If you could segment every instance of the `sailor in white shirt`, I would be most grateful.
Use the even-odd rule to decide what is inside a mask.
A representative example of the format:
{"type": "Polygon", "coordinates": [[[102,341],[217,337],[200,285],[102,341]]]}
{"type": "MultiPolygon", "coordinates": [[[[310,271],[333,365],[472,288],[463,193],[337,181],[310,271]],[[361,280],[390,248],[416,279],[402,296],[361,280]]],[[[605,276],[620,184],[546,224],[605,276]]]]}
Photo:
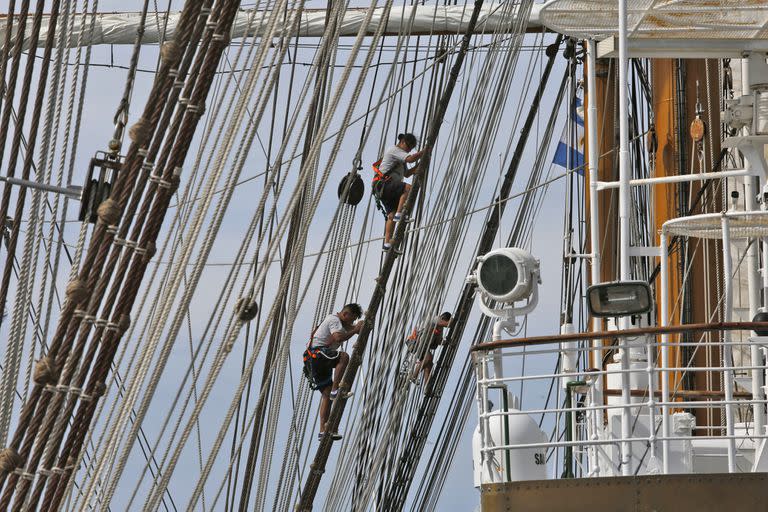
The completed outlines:
{"type": "Polygon", "coordinates": [[[385,226],[385,233],[383,250],[387,251],[390,247],[391,239],[394,229],[395,223],[400,220],[400,214],[410,191],[410,185],[403,180],[419,172],[418,166],[409,169],[407,164],[418,161],[426,153],[427,149],[411,154],[417,144],[416,136],[410,133],[398,134],[398,143],[386,150],[378,164],[376,177],[374,181],[373,191],[384,208],[387,219],[385,226]]]}
{"type": "MultiPolygon", "coordinates": [[[[349,355],[341,350],[341,344],[359,332],[363,325],[363,321],[355,322],[362,314],[362,309],[358,304],[352,303],[344,306],[340,312],[326,317],[315,330],[304,354],[305,369],[313,389],[320,390],[322,394],[319,413],[320,425],[319,440],[325,434],[326,426],[330,412],[330,401],[336,398],[339,384],[349,361],[349,355]]],[[[335,432],[331,434],[334,440],[341,439],[341,435],[335,432]]]]}

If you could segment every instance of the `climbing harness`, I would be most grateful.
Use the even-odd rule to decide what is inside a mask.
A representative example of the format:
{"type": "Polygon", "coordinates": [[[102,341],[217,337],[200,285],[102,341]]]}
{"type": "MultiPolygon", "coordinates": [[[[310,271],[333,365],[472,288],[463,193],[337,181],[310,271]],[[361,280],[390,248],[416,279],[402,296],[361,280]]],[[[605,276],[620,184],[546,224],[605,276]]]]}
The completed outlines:
{"type": "MultiPolygon", "coordinates": [[[[311,340],[303,355],[303,372],[308,381],[312,390],[320,390],[331,384],[332,380],[332,374],[328,377],[322,378],[319,374],[321,369],[320,366],[329,363],[333,361],[335,367],[335,362],[339,356],[338,350],[334,358],[325,353],[321,347],[312,347],[311,340]]],[[[330,372],[334,371],[331,367],[330,372]]]]}
{"type": "Polygon", "coordinates": [[[381,172],[380,167],[382,160],[380,159],[373,163],[372,166],[374,172],[374,176],[372,180],[372,192],[378,209],[387,218],[387,213],[383,205],[381,196],[383,189],[383,184],[391,179],[388,174],[381,172]]]}

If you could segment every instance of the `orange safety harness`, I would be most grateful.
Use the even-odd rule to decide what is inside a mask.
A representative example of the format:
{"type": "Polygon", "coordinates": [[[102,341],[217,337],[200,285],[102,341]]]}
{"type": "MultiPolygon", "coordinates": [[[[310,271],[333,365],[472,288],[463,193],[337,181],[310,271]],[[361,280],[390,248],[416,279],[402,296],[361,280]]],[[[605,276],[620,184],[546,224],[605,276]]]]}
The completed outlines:
{"type": "Polygon", "coordinates": [[[379,160],[373,163],[372,167],[374,171],[374,176],[372,182],[374,186],[379,182],[384,182],[390,180],[390,176],[380,171],[380,165],[382,161],[380,158],[379,160]]]}
{"type": "Polygon", "coordinates": [[[382,161],[380,158],[379,160],[373,163],[372,166],[374,172],[374,176],[372,180],[372,188],[373,194],[377,207],[386,218],[387,215],[386,210],[381,202],[381,191],[383,183],[390,180],[390,176],[380,171],[380,165],[382,161]]]}

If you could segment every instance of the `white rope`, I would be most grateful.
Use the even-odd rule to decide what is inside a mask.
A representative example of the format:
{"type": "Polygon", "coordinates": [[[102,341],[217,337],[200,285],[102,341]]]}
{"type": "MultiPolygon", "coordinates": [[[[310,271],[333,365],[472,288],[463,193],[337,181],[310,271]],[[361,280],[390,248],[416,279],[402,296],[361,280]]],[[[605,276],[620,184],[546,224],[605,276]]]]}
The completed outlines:
{"type": "MultiPolygon", "coordinates": [[[[253,93],[260,67],[267,54],[268,46],[267,39],[261,41],[258,60],[259,64],[252,68],[244,94],[240,96],[236,110],[236,117],[232,121],[227,141],[220,151],[216,165],[217,169],[209,179],[206,191],[208,198],[198,209],[198,213],[192,225],[191,234],[184,242],[184,250],[179,267],[183,270],[190,257],[206,210],[212,199],[211,192],[215,183],[223,170],[226,155],[232,146],[237,128],[242,122],[245,112],[244,105],[253,93]]],[[[177,334],[183,319],[183,313],[188,306],[200,275],[202,268],[199,264],[189,277],[190,283],[187,287],[182,298],[182,305],[173,320],[167,342],[160,354],[160,358],[145,393],[145,398],[137,412],[137,419],[132,430],[141,423],[158,382],[160,373],[170,353],[170,347],[177,334]]],[[[231,195],[231,185],[230,192],[221,198],[211,226],[203,242],[201,261],[205,260],[212,244],[231,195]]],[[[121,474],[135,434],[131,432],[121,458],[118,463],[118,468],[105,495],[105,502],[108,503],[114,488],[121,474]]],[[[166,291],[166,300],[160,318],[166,317],[173,305],[173,295],[180,285],[182,272],[175,275],[166,291]]],[[[260,95],[260,107],[254,123],[258,125],[258,120],[263,113],[266,100],[261,100],[270,94],[260,95]]],[[[150,338],[153,345],[158,342],[160,333],[156,327],[150,338]]],[[[227,180],[229,186],[237,176],[238,172],[234,168],[227,180]]],[[[273,11],[273,18],[277,19],[277,11],[273,11]]],[[[140,382],[138,376],[135,382],[140,382]]]]}
{"type": "MultiPolygon", "coordinates": [[[[225,342],[220,351],[221,356],[217,357],[210,371],[209,378],[201,394],[201,401],[192,413],[192,417],[196,418],[200,411],[201,405],[207,396],[228,352],[239,333],[240,325],[234,325],[229,331],[225,342]]],[[[230,407],[219,436],[214,444],[212,455],[216,453],[221,444],[223,436],[221,432],[226,432],[237,405],[236,399],[230,407]]],[[[327,112],[333,113],[339,101],[341,91],[349,75],[349,68],[346,67],[336,93],[333,98],[327,112]]],[[[192,504],[196,503],[202,485],[213,463],[211,456],[190,502],[192,504]]],[[[172,469],[180,454],[180,447],[184,445],[189,434],[189,424],[182,435],[182,441],[174,452],[169,468],[172,469]]],[[[318,131],[319,137],[326,131],[330,122],[331,115],[326,114],[322,125],[318,131]]],[[[319,143],[315,142],[311,148],[307,161],[312,162],[319,150],[319,143]]],[[[164,475],[155,493],[162,492],[167,484],[169,472],[167,471],[164,475]]],[[[326,168],[319,182],[324,186],[334,157],[332,152],[331,162],[326,168]]],[[[283,233],[286,227],[286,219],[285,217],[277,228],[278,238],[283,233]]],[[[254,279],[250,292],[263,278],[264,273],[262,270],[254,279]]],[[[286,210],[291,211],[297,203],[297,194],[293,195],[286,210]]],[[[240,394],[245,387],[247,378],[241,382],[236,396],[240,394]]],[[[304,182],[307,169],[305,166],[302,171],[299,183],[304,182]]],[[[319,198],[315,198],[310,211],[314,212],[319,198]]],[[[255,362],[255,358],[252,357],[248,364],[249,372],[255,362]]],[[[356,95],[347,112],[348,117],[356,101],[356,95]]],[[[349,61],[353,61],[357,50],[352,50],[349,61]]],[[[257,348],[262,344],[264,333],[257,343],[257,348]]],[[[306,236],[307,226],[304,226],[302,236],[306,236]]],[[[268,250],[268,255],[274,251],[274,246],[268,250]]],[[[357,42],[358,49],[362,39],[362,35],[357,42]]],[[[272,320],[268,317],[267,324],[272,320]]],[[[258,354],[258,348],[253,353],[258,354]]],[[[150,510],[153,504],[150,500],[150,510]]],[[[337,145],[341,143],[339,138],[337,145]]],[[[318,188],[322,190],[322,185],[318,188]]]]}

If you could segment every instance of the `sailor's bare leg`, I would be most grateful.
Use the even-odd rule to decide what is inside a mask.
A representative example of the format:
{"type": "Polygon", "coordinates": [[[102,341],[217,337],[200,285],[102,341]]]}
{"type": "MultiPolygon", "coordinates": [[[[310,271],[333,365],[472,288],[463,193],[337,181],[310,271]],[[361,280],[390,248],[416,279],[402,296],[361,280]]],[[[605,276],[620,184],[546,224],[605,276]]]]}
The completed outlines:
{"type": "Polygon", "coordinates": [[[405,184],[405,186],[403,192],[400,197],[397,209],[397,213],[401,212],[404,206],[410,191],[411,187],[409,184],[405,184]]]}
{"type": "Polygon", "coordinates": [[[433,357],[432,352],[428,351],[423,361],[422,366],[424,374],[424,384],[427,384],[431,376],[431,372],[433,365],[433,357]]]}
{"type": "Polygon", "coordinates": [[[319,413],[320,429],[320,434],[324,433],[326,429],[326,425],[329,417],[330,409],[330,400],[331,386],[327,386],[321,390],[321,397],[319,413]]]}
{"type": "Polygon", "coordinates": [[[384,243],[389,244],[391,240],[393,233],[395,224],[394,219],[395,212],[391,212],[387,214],[387,219],[385,225],[384,243]]]}

